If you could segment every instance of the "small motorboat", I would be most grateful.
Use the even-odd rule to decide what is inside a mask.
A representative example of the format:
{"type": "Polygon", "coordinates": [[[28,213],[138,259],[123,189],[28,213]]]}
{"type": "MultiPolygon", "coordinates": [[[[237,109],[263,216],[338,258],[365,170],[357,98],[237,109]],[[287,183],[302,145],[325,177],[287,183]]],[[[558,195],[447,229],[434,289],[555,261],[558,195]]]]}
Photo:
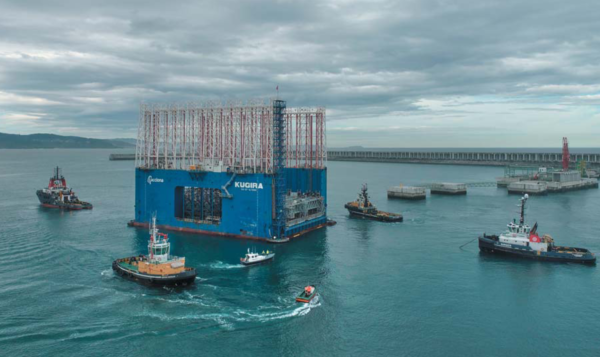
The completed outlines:
{"type": "Polygon", "coordinates": [[[246,266],[258,264],[269,261],[273,259],[275,255],[275,253],[268,250],[267,249],[266,254],[264,251],[260,254],[256,252],[251,252],[249,248],[247,252],[245,256],[246,257],[240,258],[241,263],[246,266]]]}
{"type": "Polygon", "coordinates": [[[316,288],[313,286],[311,286],[310,285],[305,287],[303,291],[296,297],[296,302],[309,303],[316,295],[316,288]]]}

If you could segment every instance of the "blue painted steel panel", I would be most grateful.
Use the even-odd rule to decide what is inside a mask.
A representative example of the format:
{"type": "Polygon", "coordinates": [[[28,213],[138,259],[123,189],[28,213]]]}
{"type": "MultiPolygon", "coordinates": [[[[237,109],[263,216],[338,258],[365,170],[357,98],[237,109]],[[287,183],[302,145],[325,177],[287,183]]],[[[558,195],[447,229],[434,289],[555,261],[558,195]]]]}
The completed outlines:
{"type": "MultiPolygon", "coordinates": [[[[196,187],[220,189],[231,179],[232,174],[211,172],[191,172],[183,170],[146,170],[138,168],[136,172],[136,189],[135,222],[148,223],[155,212],[157,219],[157,224],[180,228],[209,231],[221,234],[252,236],[266,238],[272,237],[273,221],[273,176],[265,174],[238,174],[227,189],[233,198],[222,198],[222,216],[220,224],[206,224],[182,220],[176,217],[176,207],[182,207],[182,189],[176,194],[177,187],[196,187]]],[[[326,170],[319,169],[302,169],[286,168],[288,190],[305,192],[312,191],[320,192],[326,198],[326,170]]],[[[326,216],[318,218],[286,229],[287,236],[326,222],[326,216]]]]}
{"type": "Polygon", "coordinates": [[[327,204],[327,169],[290,168],[286,168],[286,174],[287,176],[286,180],[288,189],[294,192],[319,192],[324,198],[327,204]]]}

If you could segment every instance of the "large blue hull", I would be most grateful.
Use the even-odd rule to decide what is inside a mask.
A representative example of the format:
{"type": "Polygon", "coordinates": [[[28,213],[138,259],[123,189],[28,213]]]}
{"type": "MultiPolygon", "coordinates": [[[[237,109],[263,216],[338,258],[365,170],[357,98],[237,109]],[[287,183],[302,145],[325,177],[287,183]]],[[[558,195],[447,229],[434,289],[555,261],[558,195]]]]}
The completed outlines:
{"type": "MultiPolygon", "coordinates": [[[[234,178],[233,173],[154,169],[149,170],[136,168],[135,225],[147,225],[155,214],[158,226],[168,229],[245,238],[266,239],[273,238],[273,221],[274,193],[273,176],[269,174],[237,174],[234,178]],[[219,189],[223,197],[219,206],[219,221],[211,221],[204,216],[202,220],[183,217],[184,193],[187,188],[219,189]],[[226,198],[228,191],[231,197],[226,198]]],[[[287,189],[296,192],[319,192],[324,198],[326,206],[326,169],[304,169],[286,168],[287,189]]],[[[321,216],[287,228],[285,236],[292,237],[326,225],[327,221],[326,213],[321,216]]],[[[203,215],[210,216],[203,211],[200,215],[196,211],[196,218],[203,215]]],[[[197,206],[191,210],[199,210],[197,206]]]]}

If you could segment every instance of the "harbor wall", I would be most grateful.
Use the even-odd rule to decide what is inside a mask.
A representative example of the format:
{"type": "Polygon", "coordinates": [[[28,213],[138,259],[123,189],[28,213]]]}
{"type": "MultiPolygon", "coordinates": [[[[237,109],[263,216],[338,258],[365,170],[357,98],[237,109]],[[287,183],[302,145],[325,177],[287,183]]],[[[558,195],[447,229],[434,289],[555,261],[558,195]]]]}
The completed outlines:
{"type": "MultiPolygon", "coordinates": [[[[403,151],[357,151],[329,150],[327,153],[329,161],[354,161],[377,162],[412,163],[433,164],[476,165],[492,166],[523,165],[556,167],[560,167],[562,163],[562,153],[517,153],[513,152],[509,153],[477,152],[439,152],[425,151],[421,152],[403,151]]],[[[576,166],[577,161],[585,160],[588,168],[600,168],[600,154],[594,153],[579,153],[570,155],[571,163],[572,168],[576,166]]]]}
{"type": "MultiPolygon", "coordinates": [[[[419,152],[397,151],[349,151],[327,150],[328,160],[335,161],[393,162],[401,163],[443,164],[466,165],[501,166],[511,165],[560,167],[562,163],[562,154],[558,153],[501,153],[479,152],[433,152],[429,151],[419,152]]],[[[585,160],[588,169],[600,169],[600,154],[594,153],[579,153],[570,155],[571,165],[574,169],[578,160],[585,160]]],[[[135,154],[110,154],[109,160],[135,160],[135,154]]]]}

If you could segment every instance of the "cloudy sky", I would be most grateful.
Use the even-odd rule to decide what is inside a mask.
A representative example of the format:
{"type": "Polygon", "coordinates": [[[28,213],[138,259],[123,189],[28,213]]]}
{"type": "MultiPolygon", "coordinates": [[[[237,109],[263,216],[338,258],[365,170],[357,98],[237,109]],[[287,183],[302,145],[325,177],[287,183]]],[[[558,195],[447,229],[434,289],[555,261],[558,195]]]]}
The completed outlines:
{"type": "Polygon", "coordinates": [[[0,132],[27,134],[41,132],[102,138],[135,137],[139,101],[181,101],[205,99],[248,99],[274,96],[276,85],[289,106],[327,106],[328,146],[418,147],[560,147],[562,136],[568,136],[573,147],[599,147],[600,139],[600,3],[596,0],[560,1],[550,0],[488,1],[484,0],[356,1],[352,0],[300,1],[147,1],[1,1],[0,6],[0,132]]]}

